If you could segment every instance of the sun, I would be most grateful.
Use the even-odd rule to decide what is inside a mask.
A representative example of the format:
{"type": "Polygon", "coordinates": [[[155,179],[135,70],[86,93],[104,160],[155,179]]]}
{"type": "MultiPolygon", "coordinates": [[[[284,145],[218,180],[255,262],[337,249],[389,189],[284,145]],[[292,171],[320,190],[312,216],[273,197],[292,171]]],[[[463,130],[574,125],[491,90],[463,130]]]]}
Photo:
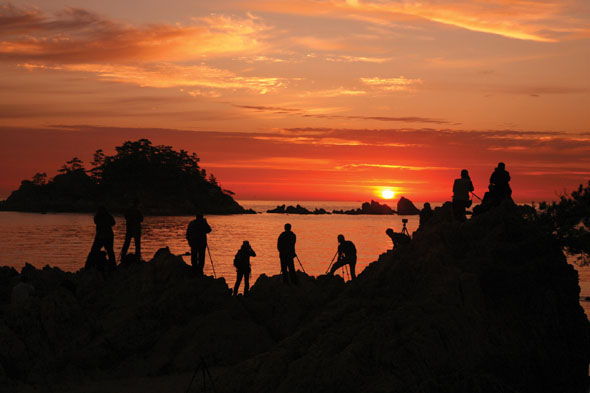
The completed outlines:
{"type": "Polygon", "coordinates": [[[384,199],[390,199],[394,198],[395,194],[395,193],[393,190],[389,189],[386,189],[382,190],[381,194],[384,199]]]}

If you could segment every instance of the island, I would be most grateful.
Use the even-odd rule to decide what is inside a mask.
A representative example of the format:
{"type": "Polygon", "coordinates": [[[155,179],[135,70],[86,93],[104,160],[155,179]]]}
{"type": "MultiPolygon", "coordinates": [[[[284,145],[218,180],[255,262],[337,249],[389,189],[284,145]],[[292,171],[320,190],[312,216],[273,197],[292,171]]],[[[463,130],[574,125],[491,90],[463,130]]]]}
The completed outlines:
{"type": "Polygon", "coordinates": [[[174,151],[171,146],[160,145],[154,146],[147,138],[134,141],[128,141],[117,147],[115,155],[105,155],[102,149],[96,150],[90,169],[86,169],[82,160],[76,157],[64,164],[53,178],[48,179],[46,173],[37,173],[29,180],[23,180],[18,190],[14,191],[5,201],[0,202],[0,210],[9,211],[40,212],[94,212],[99,205],[104,205],[112,212],[122,214],[135,198],[140,201],[142,212],[147,215],[191,215],[197,212],[208,214],[233,214],[256,213],[252,210],[246,210],[233,199],[233,192],[221,188],[213,174],[209,174],[199,166],[199,158],[195,153],[189,154],[186,150],[174,151]]]}
{"type": "Polygon", "coordinates": [[[267,213],[278,214],[290,214],[315,215],[332,214],[321,208],[319,209],[317,208],[312,211],[298,204],[295,206],[290,206],[292,205],[287,206],[284,204],[278,206],[274,209],[267,210],[267,213]]]}

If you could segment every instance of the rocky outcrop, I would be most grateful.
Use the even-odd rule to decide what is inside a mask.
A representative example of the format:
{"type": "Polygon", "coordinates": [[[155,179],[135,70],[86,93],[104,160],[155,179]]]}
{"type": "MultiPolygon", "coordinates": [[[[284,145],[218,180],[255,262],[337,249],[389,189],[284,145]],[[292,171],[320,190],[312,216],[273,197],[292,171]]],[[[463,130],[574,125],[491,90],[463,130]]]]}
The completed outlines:
{"type": "Polygon", "coordinates": [[[310,215],[308,214],[316,215],[331,214],[322,208],[317,208],[312,211],[298,204],[295,206],[290,206],[292,205],[287,206],[284,204],[278,206],[274,209],[267,210],[267,213],[282,214],[293,214],[310,215]]]}
{"type": "Polygon", "coordinates": [[[416,208],[416,206],[408,199],[402,196],[399,200],[397,204],[397,213],[400,215],[416,215],[420,214],[420,209],[416,208]]]}
{"type": "Polygon", "coordinates": [[[364,202],[361,206],[361,208],[348,210],[334,210],[333,214],[362,215],[360,214],[375,215],[389,215],[397,213],[386,204],[381,204],[375,201],[371,200],[371,202],[364,202]]]}
{"type": "MultiPolygon", "coordinates": [[[[69,384],[70,391],[127,391],[129,383],[100,389],[95,381],[117,378],[122,381],[140,377],[155,382],[141,391],[163,391],[156,382],[166,378],[167,391],[185,391],[193,370],[205,358],[212,378],[205,380],[219,392],[505,392],[587,392],[590,351],[589,324],[579,304],[577,274],[550,235],[523,219],[518,207],[507,202],[490,212],[461,223],[453,221],[451,204],[436,209],[432,218],[417,232],[411,243],[382,255],[353,281],[345,284],[339,277],[323,276],[314,278],[298,272],[300,286],[285,286],[279,276],[259,276],[248,298],[232,297],[224,279],[195,278],[181,258],[163,251],[149,263],[128,266],[107,277],[93,270],[67,274],[56,269],[28,267],[22,271],[38,289],[36,296],[22,308],[8,306],[4,295],[0,326],[0,381],[14,392],[25,386],[51,386],[69,384]]],[[[0,271],[0,282],[4,286],[16,282],[19,276],[6,269],[0,271]]],[[[202,373],[197,374],[193,385],[203,386],[202,373]]]]}

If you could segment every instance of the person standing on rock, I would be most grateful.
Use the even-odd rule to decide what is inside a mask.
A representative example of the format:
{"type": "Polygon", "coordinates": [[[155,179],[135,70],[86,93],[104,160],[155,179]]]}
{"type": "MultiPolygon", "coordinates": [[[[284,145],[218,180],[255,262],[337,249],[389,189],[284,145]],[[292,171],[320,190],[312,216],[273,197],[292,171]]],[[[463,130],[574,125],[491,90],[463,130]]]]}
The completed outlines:
{"type": "Polygon", "coordinates": [[[279,253],[283,283],[288,284],[290,279],[293,284],[297,284],[297,280],[294,263],[294,259],[296,256],[295,248],[296,236],[291,230],[291,224],[287,223],[284,227],[285,231],[280,234],[277,241],[277,248],[279,253]]]}
{"type": "Polygon", "coordinates": [[[470,178],[467,170],[463,169],[461,172],[461,177],[455,180],[453,186],[453,200],[452,200],[454,216],[456,220],[461,221],[466,221],[465,209],[471,205],[471,201],[468,194],[474,190],[474,188],[470,178]]]}
{"type": "Polygon", "coordinates": [[[495,199],[498,203],[505,199],[511,198],[512,191],[509,183],[511,179],[509,172],[505,170],[505,164],[502,162],[500,162],[492,174],[490,178],[490,189],[495,199]]]}
{"type": "Polygon", "coordinates": [[[419,227],[423,227],[430,219],[433,215],[433,211],[429,202],[425,202],[423,206],[423,208],[420,212],[419,219],[419,227]]]}
{"type": "Polygon", "coordinates": [[[114,235],[112,227],[115,225],[115,220],[111,214],[109,214],[105,206],[99,206],[96,214],[94,217],[94,222],[96,226],[96,232],[94,241],[91,249],[89,259],[100,252],[100,250],[104,247],[107,252],[109,265],[110,270],[116,267],[116,260],[113,247],[114,245],[114,235]]]}
{"type": "Polygon", "coordinates": [[[141,224],[143,220],[143,216],[138,207],[139,205],[139,201],[136,197],[130,207],[126,210],[124,215],[126,222],[126,233],[123,247],[121,251],[121,263],[126,256],[132,237],[135,241],[135,254],[138,260],[141,260],[141,224]]]}
{"type": "Polygon", "coordinates": [[[191,264],[195,273],[199,276],[203,276],[203,273],[205,261],[205,256],[207,245],[207,234],[211,232],[211,228],[202,214],[198,213],[195,220],[191,221],[188,226],[186,235],[191,251],[191,264]]]}
{"type": "Polygon", "coordinates": [[[237,273],[236,282],[234,286],[233,295],[237,296],[240,285],[243,277],[244,280],[244,296],[248,296],[249,286],[249,281],[251,270],[250,257],[254,257],[257,255],[251,247],[248,241],[244,241],[241,247],[236,254],[234,260],[234,265],[237,273]]]}
{"type": "Polygon", "coordinates": [[[341,233],[337,238],[339,244],[337,252],[338,257],[337,261],[333,264],[331,269],[329,273],[332,274],[339,268],[345,265],[349,265],[350,271],[351,279],[356,279],[355,269],[357,258],[357,253],[356,248],[353,242],[345,239],[341,233]]]}

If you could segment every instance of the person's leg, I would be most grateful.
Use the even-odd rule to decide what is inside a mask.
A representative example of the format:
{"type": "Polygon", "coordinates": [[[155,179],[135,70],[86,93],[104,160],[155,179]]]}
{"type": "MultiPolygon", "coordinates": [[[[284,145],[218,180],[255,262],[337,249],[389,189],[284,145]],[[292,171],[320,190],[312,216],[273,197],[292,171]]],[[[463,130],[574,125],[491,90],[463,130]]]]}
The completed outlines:
{"type": "Polygon", "coordinates": [[[290,279],[293,284],[297,284],[297,280],[295,268],[294,264],[294,260],[293,258],[289,258],[287,265],[289,272],[290,279]]]}
{"type": "Polygon", "coordinates": [[[334,274],[334,272],[345,264],[347,263],[343,260],[345,259],[341,259],[337,261],[332,265],[331,271],[330,269],[330,274],[334,274]]]}
{"type": "Polygon", "coordinates": [[[244,274],[244,273],[238,270],[237,273],[236,282],[234,286],[233,296],[237,296],[239,287],[242,279],[242,277],[244,274]]]}
{"type": "Polygon", "coordinates": [[[141,260],[141,232],[139,232],[134,234],[135,246],[135,252],[138,259],[139,260],[141,260]]]}
{"type": "Polygon", "coordinates": [[[249,281],[250,271],[244,273],[244,296],[247,296],[249,291],[249,281]]]}
{"type": "Polygon", "coordinates": [[[281,270],[281,274],[283,279],[283,283],[288,284],[288,280],[287,263],[287,258],[283,257],[280,257],[281,270]]]}
{"type": "Polygon", "coordinates": [[[132,235],[131,233],[127,232],[125,236],[125,238],[123,246],[121,250],[120,257],[121,255],[121,262],[126,255],[130,244],[130,243],[132,235]]]}
{"type": "Polygon", "coordinates": [[[95,237],[95,238],[91,247],[91,249],[90,253],[93,254],[98,253],[102,247],[103,244],[101,239],[99,237],[95,237]]]}
{"type": "Polygon", "coordinates": [[[199,274],[202,275],[204,274],[205,254],[206,252],[206,244],[203,244],[198,246],[198,266],[199,274]]]}
{"type": "Polygon", "coordinates": [[[111,237],[109,238],[104,240],[104,246],[107,252],[108,256],[109,262],[112,268],[116,267],[116,258],[114,252],[114,239],[115,238],[111,237]]]}
{"type": "Polygon", "coordinates": [[[356,257],[352,259],[349,265],[350,269],[351,280],[356,278],[355,270],[356,262],[356,257]]]}
{"type": "Polygon", "coordinates": [[[198,274],[198,251],[197,247],[191,247],[191,263],[192,269],[194,274],[198,274]]]}

